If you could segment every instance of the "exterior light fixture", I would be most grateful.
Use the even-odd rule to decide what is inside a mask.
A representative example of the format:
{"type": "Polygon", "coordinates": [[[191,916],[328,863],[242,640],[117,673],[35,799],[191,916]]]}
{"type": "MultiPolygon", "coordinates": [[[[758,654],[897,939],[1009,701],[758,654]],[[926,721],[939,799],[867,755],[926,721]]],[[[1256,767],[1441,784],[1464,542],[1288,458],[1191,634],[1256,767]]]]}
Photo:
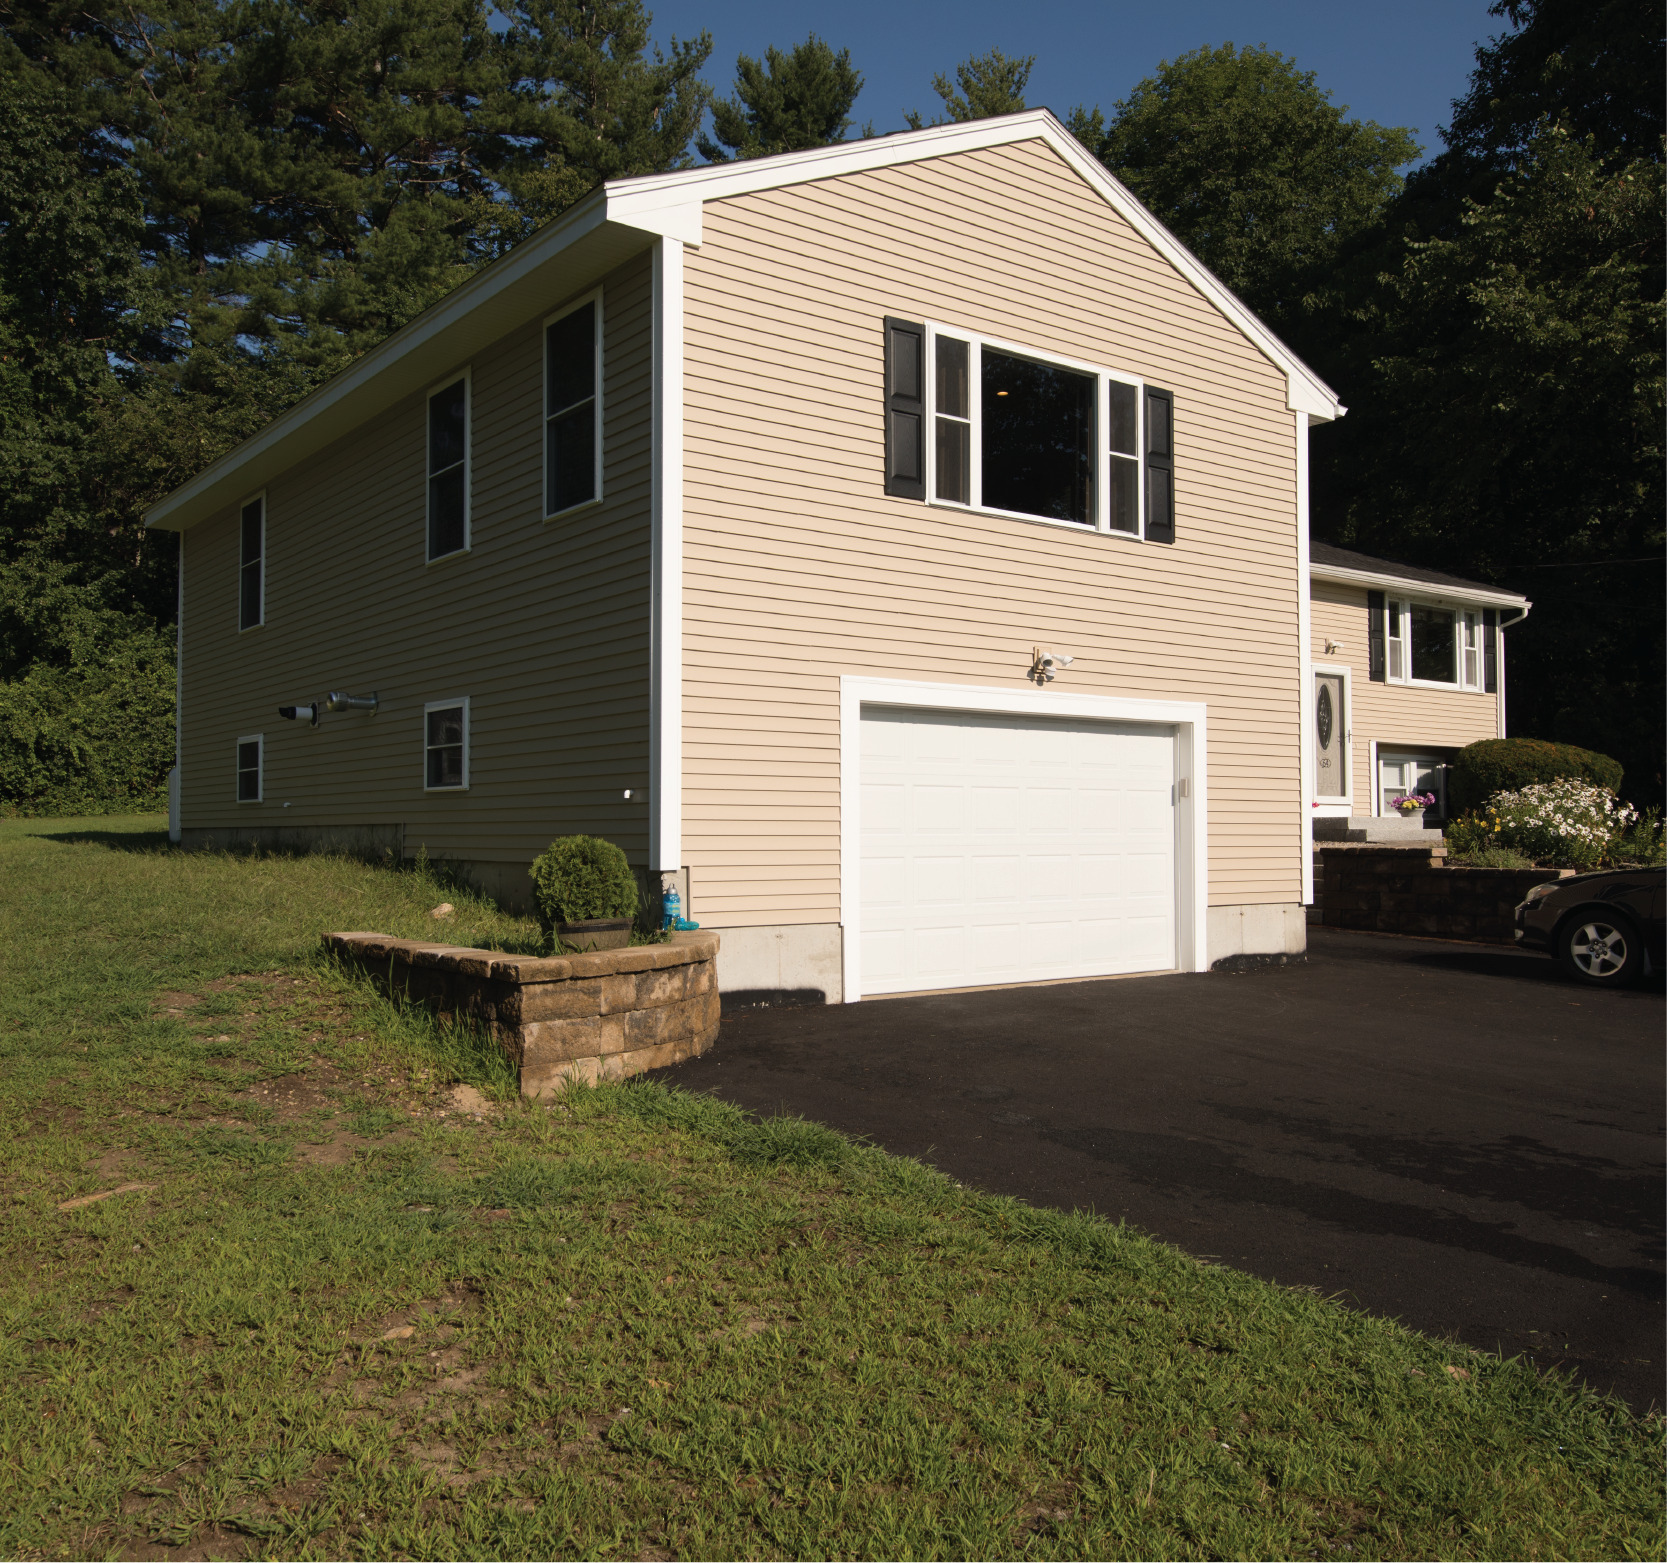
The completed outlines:
{"type": "Polygon", "coordinates": [[[1027,676],[1040,686],[1055,679],[1057,671],[1069,667],[1075,660],[1073,655],[1044,650],[1038,647],[1033,649],[1033,660],[1027,676]]]}

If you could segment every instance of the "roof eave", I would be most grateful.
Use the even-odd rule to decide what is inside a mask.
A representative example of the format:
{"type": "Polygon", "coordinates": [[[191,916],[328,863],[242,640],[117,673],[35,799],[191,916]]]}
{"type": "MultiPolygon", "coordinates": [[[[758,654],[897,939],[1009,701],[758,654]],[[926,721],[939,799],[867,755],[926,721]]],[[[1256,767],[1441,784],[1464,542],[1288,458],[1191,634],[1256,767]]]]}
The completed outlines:
{"type": "Polygon", "coordinates": [[[1339,566],[1310,564],[1310,579],[1399,591],[1411,590],[1429,596],[1434,596],[1482,605],[1519,608],[1525,618],[1532,605],[1531,601],[1521,595],[1479,585],[1437,582],[1386,572],[1357,570],[1339,566]]]}
{"type": "Polygon", "coordinates": [[[688,214],[643,212],[627,217],[617,213],[602,187],[563,216],[479,272],[145,512],[146,528],[181,531],[260,488],[282,471],[332,443],[399,400],[467,362],[474,352],[543,307],[553,307],[665,233],[689,239],[688,214]]]}

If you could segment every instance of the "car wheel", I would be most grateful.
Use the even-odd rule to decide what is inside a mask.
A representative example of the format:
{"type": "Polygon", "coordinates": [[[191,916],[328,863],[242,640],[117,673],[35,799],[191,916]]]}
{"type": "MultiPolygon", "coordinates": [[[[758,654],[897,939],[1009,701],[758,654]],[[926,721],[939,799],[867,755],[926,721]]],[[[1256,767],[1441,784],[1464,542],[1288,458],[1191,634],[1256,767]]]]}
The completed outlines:
{"type": "Polygon", "coordinates": [[[1559,951],[1564,965],[1578,980],[1598,986],[1617,987],[1629,984],[1641,974],[1644,964],[1643,941],[1634,924],[1623,916],[1603,909],[1589,908],[1576,913],[1564,928],[1559,941],[1559,951]]]}

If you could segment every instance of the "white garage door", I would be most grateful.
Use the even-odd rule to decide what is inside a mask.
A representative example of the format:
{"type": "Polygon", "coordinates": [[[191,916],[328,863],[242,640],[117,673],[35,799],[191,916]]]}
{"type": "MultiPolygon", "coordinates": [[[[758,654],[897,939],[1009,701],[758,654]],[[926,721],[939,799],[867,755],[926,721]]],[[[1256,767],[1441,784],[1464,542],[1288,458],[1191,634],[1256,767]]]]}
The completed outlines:
{"type": "Polygon", "coordinates": [[[861,717],[861,988],[867,994],[1171,969],[1176,965],[1175,733],[1167,727],[869,707],[861,717]]]}

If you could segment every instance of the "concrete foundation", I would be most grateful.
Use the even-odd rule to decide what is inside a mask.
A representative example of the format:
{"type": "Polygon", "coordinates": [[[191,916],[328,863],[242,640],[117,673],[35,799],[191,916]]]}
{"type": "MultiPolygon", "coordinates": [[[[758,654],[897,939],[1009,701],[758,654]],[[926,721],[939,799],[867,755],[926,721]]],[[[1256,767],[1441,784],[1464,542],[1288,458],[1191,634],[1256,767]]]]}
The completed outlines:
{"type": "Polygon", "coordinates": [[[717,971],[719,989],[727,1006],[843,1003],[842,927],[837,922],[728,928],[721,928],[722,948],[717,971]]]}
{"type": "Polygon", "coordinates": [[[1231,906],[1210,906],[1207,911],[1207,964],[1211,970],[1230,970],[1240,967],[1279,963],[1304,956],[1307,948],[1307,923],[1305,907],[1298,902],[1231,906]]]}

